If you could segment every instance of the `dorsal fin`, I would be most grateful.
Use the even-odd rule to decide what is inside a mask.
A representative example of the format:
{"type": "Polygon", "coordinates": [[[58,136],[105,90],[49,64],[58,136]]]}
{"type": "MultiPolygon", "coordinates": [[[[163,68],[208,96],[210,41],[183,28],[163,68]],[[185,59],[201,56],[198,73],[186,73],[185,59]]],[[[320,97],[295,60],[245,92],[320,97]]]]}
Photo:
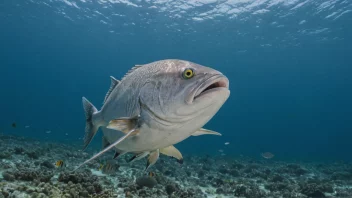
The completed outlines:
{"type": "Polygon", "coordinates": [[[144,65],[136,65],[130,69],[124,76],[121,80],[122,80],[128,75],[133,72],[137,69],[143,66],[144,65]]]}
{"type": "Polygon", "coordinates": [[[103,105],[104,104],[110,95],[113,90],[120,82],[120,81],[116,79],[112,76],[110,76],[111,80],[111,84],[109,89],[104,99],[103,105]]]}

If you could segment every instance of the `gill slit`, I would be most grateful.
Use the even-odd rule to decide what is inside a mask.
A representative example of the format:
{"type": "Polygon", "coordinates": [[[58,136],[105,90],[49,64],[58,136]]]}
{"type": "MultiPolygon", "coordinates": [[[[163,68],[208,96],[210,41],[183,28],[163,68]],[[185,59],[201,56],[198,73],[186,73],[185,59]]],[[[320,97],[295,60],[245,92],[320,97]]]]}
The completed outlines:
{"type": "Polygon", "coordinates": [[[158,91],[159,95],[158,93],[158,99],[159,107],[162,113],[165,115],[165,112],[163,107],[163,103],[161,99],[161,95],[160,94],[162,90],[162,84],[160,81],[158,84],[159,93],[158,91]]]}
{"type": "Polygon", "coordinates": [[[141,98],[139,98],[139,104],[142,112],[142,110],[145,110],[153,119],[153,120],[157,122],[162,125],[167,126],[171,126],[172,124],[172,122],[159,116],[152,111],[147,105],[142,102],[141,98]]]}

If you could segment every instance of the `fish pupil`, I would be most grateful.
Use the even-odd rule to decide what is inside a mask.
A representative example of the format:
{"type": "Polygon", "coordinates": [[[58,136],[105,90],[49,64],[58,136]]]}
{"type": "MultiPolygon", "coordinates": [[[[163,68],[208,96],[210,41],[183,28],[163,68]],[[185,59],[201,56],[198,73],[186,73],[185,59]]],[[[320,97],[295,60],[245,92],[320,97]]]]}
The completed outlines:
{"type": "Polygon", "coordinates": [[[185,79],[189,79],[189,78],[193,77],[194,74],[192,69],[189,68],[187,69],[183,72],[183,76],[185,79]]]}

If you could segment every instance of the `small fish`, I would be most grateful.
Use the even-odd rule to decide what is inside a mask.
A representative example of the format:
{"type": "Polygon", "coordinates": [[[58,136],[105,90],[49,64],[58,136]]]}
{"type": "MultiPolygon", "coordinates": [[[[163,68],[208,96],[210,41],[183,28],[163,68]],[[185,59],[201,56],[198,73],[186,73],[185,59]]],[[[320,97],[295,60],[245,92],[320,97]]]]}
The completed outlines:
{"type": "Polygon", "coordinates": [[[118,170],[120,166],[118,164],[115,160],[109,160],[103,165],[104,164],[99,165],[101,166],[99,167],[102,172],[102,173],[106,174],[110,174],[114,173],[118,170]]]}
{"type": "Polygon", "coordinates": [[[221,152],[219,153],[225,152],[221,149],[217,151],[221,152]]]}
{"type": "Polygon", "coordinates": [[[68,133],[65,133],[66,136],[68,136],[68,133]]]}
{"type": "Polygon", "coordinates": [[[25,128],[29,128],[31,126],[28,125],[26,126],[25,127],[25,128]]]}
{"type": "Polygon", "coordinates": [[[270,159],[274,157],[274,155],[273,154],[269,152],[264,152],[266,153],[261,153],[261,156],[266,159],[270,159]]]}
{"type": "Polygon", "coordinates": [[[58,167],[63,167],[64,165],[64,164],[63,160],[59,160],[55,162],[55,166],[58,167]]]}
{"type": "Polygon", "coordinates": [[[101,163],[98,169],[100,172],[104,166],[105,165],[101,163]]]}
{"type": "Polygon", "coordinates": [[[227,145],[231,144],[228,142],[223,143],[226,145],[227,145]]]}
{"type": "Polygon", "coordinates": [[[155,173],[150,171],[148,174],[149,177],[155,177],[157,175],[155,173]]]}
{"type": "Polygon", "coordinates": [[[17,126],[15,122],[13,124],[12,122],[12,127],[15,128],[17,127],[15,126],[17,126]]]}
{"type": "Polygon", "coordinates": [[[47,134],[50,134],[52,132],[50,131],[46,131],[47,134]]]}

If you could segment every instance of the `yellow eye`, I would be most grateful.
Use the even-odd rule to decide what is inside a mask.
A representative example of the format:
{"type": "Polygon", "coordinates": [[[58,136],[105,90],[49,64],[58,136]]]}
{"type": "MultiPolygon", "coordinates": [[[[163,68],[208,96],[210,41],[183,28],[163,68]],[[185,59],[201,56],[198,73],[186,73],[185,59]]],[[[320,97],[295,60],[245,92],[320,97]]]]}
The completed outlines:
{"type": "Polygon", "coordinates": [[[193,77],[194,75],[194,70],[190,68],[188,68],[184,70],[183,75],[182,75],[184,79],[189,79],[193,77]]]}

